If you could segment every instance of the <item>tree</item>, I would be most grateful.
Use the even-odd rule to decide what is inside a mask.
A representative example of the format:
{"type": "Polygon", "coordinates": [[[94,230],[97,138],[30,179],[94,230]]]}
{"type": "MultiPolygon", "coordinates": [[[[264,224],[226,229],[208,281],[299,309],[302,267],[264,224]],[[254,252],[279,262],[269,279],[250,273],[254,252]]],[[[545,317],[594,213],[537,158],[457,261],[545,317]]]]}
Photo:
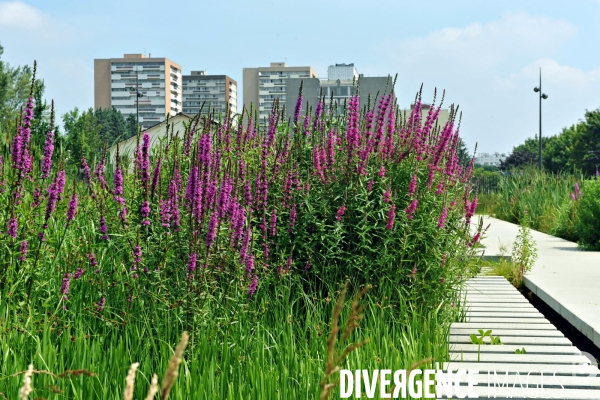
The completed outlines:
{"type": "Polygon", "coordinates": [[[95,116],[92,108],[80,113],[77,107],[73,110],[68,112],[63,115],[63,124],[65,131],[65,147],[68,154],[67,162],[72,165],[80,165],[82,156],[85,156],[87,160],[92,160],[95,156],[99,155],[102,147],[99,137],[99,125],[95,116]]]}

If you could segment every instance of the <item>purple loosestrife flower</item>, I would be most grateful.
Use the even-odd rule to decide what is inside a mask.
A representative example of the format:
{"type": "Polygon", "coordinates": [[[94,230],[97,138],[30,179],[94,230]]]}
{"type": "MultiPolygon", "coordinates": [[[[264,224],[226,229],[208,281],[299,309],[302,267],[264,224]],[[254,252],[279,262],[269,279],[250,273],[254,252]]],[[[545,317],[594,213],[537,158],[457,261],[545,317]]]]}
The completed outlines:
{"type": "Polygon", "coordinates": [[[42,167],[42,176],[41,174],[42,179],[47,179],[51,171],[52,163],[52,159],[54,147],[54,135],[51,130],[47,132],[46,140],[43,152],[42,167]]]}
{"type": "Polygon", "coordinates": [[[348,125],[346,139],[347,152],[347,156],[348,164],[352,163],[355,148],[360,144],[359,121],[359,95],[355,95],[349,100],[348,111],[348,125]]]}
{"type": "Polygon", "coordinates": [[[66,301],[67,299],[68,301],[68,296],[69,292],[71,275],[70,273],[65,273],[63,277],[63,279],[61,287],[61,294],[63,295],[62,299],[66,301]]]}
{"type": "Polygon", "coordinates": [[[378,176],[383,179],[385,177],[386,173],[386,169],[382,164],[382,167],[381,165],[378,173],[378,176]]]}
{"type": "Polygon", "coordinates": [[[188,274],[192,274],[195,270],[197,266],[197,255],[195,252],[191,252],[189,256],[188,267],[187,272],[188,270],[188,274]]]}
{"type": "Polygon", "coordinates": [[[435,195],[439,195],[443,193],[444,191],[444,185],[442,181],[440,181],[437,186],[436,188],[435,195]]]}
{"type": "Polygon", "coordinates": [[[321,100],[319,100],[316,107],[315,112],[315,118],[313,122],[313,130],[316,131],[319,126],[320,118],[322,114],[323,108],[323,101],[321,100]]]}
{"type": "Polygon", "coordinates": [[[104,217],[105,216],[101,216],[99,220],[99,232],[102,234],[101,239],[102,240],[108,240],[110,239],[108,235],[107,234],[107,228],[106,221],[104,217]]]}
{"type": "Polygon", "coordinates": [[[408,194],[409,197],[412,197],[416,191],[417,185],[417,176],[415,173],[412,177],[409,185],[408,194]]]}
{"type": "Polygon", "coordinates": [[[228,209],[229,209],[231,201],[232,183],[231,178],[227,174],[221,186],[218,198],[217,203],[218,216],[221,218],[225,217],[228,209]]]}
{"type": "Polygon", "coordinates": [[[243,263],[245,262],[248,255],[249,245],[250,245],[251,229],[249,226],[245,231],[240,251],[240,262],[243,263]]]}
{"type": "Polygon", "coordinates": [[[28,249],[28,243],[26,240],[22,242],[20,246],[20,253],[19,260],[21,261],[25,261],[27,257],[28,249]]]}
{"type": "Polygon", "coordinates": [[[216,231],[218,219],[218,216],[216,212],[212,212],[209,222],[207,235],[206,236],[206,244],[207,248],[210,248],[214,242],[216,235],[216,231]]]}
{"type": "Polygon", "coordinates": [[[122,205],[124,205],[125,201],[126,200],[122,197],[124,192],[123,189],[123,177],[122,172],[119,166],[118,165],[114,172],[114,191],[113,189],[114,196],[114,200],[118,203],[122,205]]]}
{"type": "Polygon", "coordinates": [[[108,189],[108,185],[107,183],[104,175],[105,171],[105,158],[102,158],[95,171],[95,175],[99,182],[103,190],[107,190],[108,189]]]}
{"type": "Polygon", "coordinates": [[[84,274],[85,270],[79,267],[73,275],[73,279],[77,280],[81,278],[82,275],[84,274]]]}
{"type": "Polygon", "coordinates": [[[573,193],[571,193],[571,199],[574,201],[578,200],[577,199],[575,194],[573,193]]]}
{"type": "Polygon", "coordinates": [[[384,192],[383,200],[386,204],[387,203],[390,201],[391,193],[391,189],[389,188],[388,187],[385,193],[384,192]]]}
{"type": "Polygon", "coordinates": [[[430,164],[429,167],[429,171],[427,183],[427,188],[430,189],[432,188],[433,182],[435,177],[435,173],[436,169],[434,165],[430,164]]]}
{"type": "Polygon", "coordinates": [[[64,189],[64,176],[65,172],[63,169],[57,176],[53,182],[48,186],[47,191],[48,197],[46,205],[45,216],[45,224],[44,229],[46,228],[48,220],[49,220],[56,207],[56,205],[61,196],[64,189]],[[62,173],[62,178],[60,177],[62,173]]]}
{"type": "Polygon", "coordinates": [[[141,155],[141,162],[140,167],[141,179],[144,190],[147,190],[148,186],[148,182],[150,177],[149,173],[150,165],[149,159],[150,143],[150,135],[146,132],[142,136],[141,155]]]}
{"type": "Polygon", "coordinates": [[[254,269],[254,256],[255,255],[251,254],[246,258],[245,269],[246,273],[248,277],[249,277],[254,269]]]}
{"type": "Polygon", "coordinates": [[[41,187],[37,187],[39,188],[36,188],[33,194],[33,198],[32,205],[33,208],[37,208],[41,204],[42,198],[42,191],[41,187]]]}
{"type": "Polygon", "coordinates": [[[374,184],[374,181],[373,180],[369,180],[367,184],[367,191],[370,192],[371,192],[374,184]]]}
{"type": "Polygon", "coordinates": [[[395,219],[396,206],[394,205],[392,205],[388,214],[386,229],[390,230],[394,228],[393,227],[395,219]]]}
{"type": "Polygon", "coordinates": [[[274,207],[271,214],[270,227],[270,234],[273,238],[274,237],[277,235],[277,217],[276,210],[274,207]]]}
{"type": "Polygon", "coordinates": [[[196,193],[196,186],[198,183],[198,166],[193,166],[190,171],[186,188],[185,201],[191,208],[194,202],[194,197],[196,193]]]}
{"type": "Polygon", "coordinates": [[[346,210],[346,206],[344,205],[342,205],[338,210],[336,214],[336,219],[337,221],[341,221],[344,214],[346,210]]]}
{"type": "Polygon", "coordinates": [[[251,281],[250,285],[249,285],[247,293],[249,296],[253,296],[255,293],[257,289],[258,283],[258,279],[257,275],[253,275],[251,281]]]}
{"type": "Polygon", "coordinates": [[[22,173],[23,167],[23,160],[25,153],[26,153],[31,131],[30,129],[33,116],[33,109],[34,105],[32,96],[29,98],[21,120],[22,122],[13,140],[12,151],[13,166],[22,173]]]}
{"type": "Polygon", "coordinates": [[[442,228],[446,225],[445,224],[447,217],[447,209],[445,205],[442,210],[441,214],[438,220],[438,225],[437,223],[438,228],[442,228]]]}
{"type": "Polygon", "coordinates": [[[97,312],[103,312],[105,305],[106,300],[105,297],[102,297],[96,304],[96,308],[97,312]]]}
{"type": "Polygon", "coordinates": [[[575,182],[575,193],[576,197],[581,198],[582,196],[582,192],[581,194],[580,188],[577,182],[575,182]]]}
{"type": "MultiPolygon", "coordinates": [[[[98,267],[98,263],[94,254],[95,253],[91,253],[87,255],[89,262],[90,269],[94,269],[97,265],[98,267]]],[[[97,269],[96,268],[95,273],[99,273],[101,269],[97,269]]]]}
{"type": "Polygon", "coordinates": [[[413,199],[409,205],[405,210],[405,212],[407,216],[408,219],[412,219],[417,208],[418,204],[418,199],[413,199]]]}
{"type": "Polygon", "coordinates": [[[298,122],[300,119],[302,108],[303,98],[302,94],[302,90],[303,82],[301,82],[300,90],[296,103],[294,111],[293,122],[297,130],[298,122]]]}
{"type": "Polygon", "coordinates": [[[66,227],[67,225],[68,227],[75,217],[77,212],[78,201],[78,197],[76,192],[74,191],[69,202],[67,211],[66,222],[66,227]]]}
{"type": "Polygon", "coordinates": [[[150,225],[150,221],[147,219],[150,214],[150,206],[148,201],[147,200],[142,203],[141,207],[140,212],[141,217],[143,218],[142,225],[146,226],[150,225]]]}
{"type": "Polygon", "coordinates": [[[142,251],[140,246],[136,245],[133,250],[133,265],[131,269],[132,271],[136,271],[137,270],[137,266],[142,262],[142,251]]]}
{"type": "Polygon", "coordinates": [[[295,225],[297,213],[296,210],[296,204],[294,203],[291,208],[290,211],[290,220],[289,225],[292,229],[295,225]]]}

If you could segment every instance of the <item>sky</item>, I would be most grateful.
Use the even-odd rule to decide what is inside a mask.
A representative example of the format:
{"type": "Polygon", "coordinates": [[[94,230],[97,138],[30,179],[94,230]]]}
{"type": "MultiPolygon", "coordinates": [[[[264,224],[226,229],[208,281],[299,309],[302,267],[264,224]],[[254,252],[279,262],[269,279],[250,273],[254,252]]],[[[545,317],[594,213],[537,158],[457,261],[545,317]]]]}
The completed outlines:
{"type": "Polygon", "coordinates": [[[150,53],[155,57],[167,57],[181,65],[185,75],[192,70],[207,70],[209,74],[226,74],[239,82],[239,107],[242,103],[242,72],[244,67],[268,66],[270,62],[284,61],[291,66],[312,66],[321,78],[326,78],[328,64],[353,62],[359,72],[367,76],[398,75],[396,91],[400,108],[407,108],[423,83],[423,102],[432,100],[434,89],[445,90],[445,105],[456,104],[462,112],[461,134],[471,150],[478,143],[478,152],[510,152],[514,146],[537,134],[539,98],[532,88],[538,85],[541,67],[544,93],[549,96],[543,103],[543,135],[554,135],[583,118],[585,111],[600,108],[600,0],[509,0],[499,1],[477,0],[428,1],[380,0],[275,0],[181,1],[130,0],[76,1],[72,0],[0,1],[0,43],[4,48],[3,60],[13,65],[38,63],[38,76],[45,80],[47,100],[54,99],[59,116],[76,107],[83,109],[93,107],[93,59],[119,57],[126,53],[150,53]]]}

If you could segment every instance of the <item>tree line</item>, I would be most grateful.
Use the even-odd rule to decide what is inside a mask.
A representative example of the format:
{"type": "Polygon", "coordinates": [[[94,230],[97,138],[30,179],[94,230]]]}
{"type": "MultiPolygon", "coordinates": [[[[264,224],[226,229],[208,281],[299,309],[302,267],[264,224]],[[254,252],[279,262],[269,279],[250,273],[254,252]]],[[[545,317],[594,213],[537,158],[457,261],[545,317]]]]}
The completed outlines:
{"type": "MultiPolygon", "coordinates": [[[[546,171],[555,173],[562,171],[580,171],[587,175],[595,175],[600,165],[600,108],[592,111],[586,111],[583,120],[568,127],[563,128],[559,134],[542,138],[542,166],[546,171]]],[[[537,137],[525,139],[525,142],[515,147],[509,155],[501,164],[501,170],[535,164],[539,163],[539,142],[537,137]]]]}
{"type": "Polygon", "coordinates": [[[31,139],[32,153],[36,159],[40,158],[48,130],[53,130],[55,137],[56,157],[64,158],[65,163],[78,165],[83,155],[89,160],[93,160],[95,155],[99,154],[104,145],[110,146],[137,134],[137,122],[135,114],[130,114],[127,118],[119,111],[115,109],[93,109],[81,110],[76,108],[62,115],[62,129],[54,123],[52,104],[44,100],[45,85],[43,79],[35,78],[32,88],[31,84],[35,69],[28,65],[20,66],[13,66],[2,59],[4,49],[0,44],[0,150],[0,154],[6,155],[10,144],[9,139],[20,124],[21,114],[27,103],[31,92],[34,103],[33,117],[31,125],[31,139]]]}

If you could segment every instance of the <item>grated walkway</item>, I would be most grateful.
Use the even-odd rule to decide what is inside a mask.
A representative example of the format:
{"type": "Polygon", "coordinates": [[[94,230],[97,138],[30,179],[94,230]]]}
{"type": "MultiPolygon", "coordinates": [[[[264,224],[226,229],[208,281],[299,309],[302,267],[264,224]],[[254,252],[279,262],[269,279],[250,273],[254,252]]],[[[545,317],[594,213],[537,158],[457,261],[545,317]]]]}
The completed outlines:
{"type": "MultiPolygon", "coordinates": [[[[479,369],[478,382],[475,392],[481,398],[512,399],[551,398],[578,400],[583,399],[600,399],[600,370],[540,313],[503,277],[491,276],[479,276],[468,281],[466,289],[467,322],[453,323],[450,332],[451,361],[444,366],[444,370],[479,369]],[[472,344],[469,334],[478,334],[478,329],[492,330],[492,335],[500,337],[502,345],[491,345],[489,337],[484,338],[485,345],[472,344]],[[525,354],[515,353],[524,348],[525,354]]],[[[466,394],[467,376],[462,376],[461,384],[466,394]]]]}

